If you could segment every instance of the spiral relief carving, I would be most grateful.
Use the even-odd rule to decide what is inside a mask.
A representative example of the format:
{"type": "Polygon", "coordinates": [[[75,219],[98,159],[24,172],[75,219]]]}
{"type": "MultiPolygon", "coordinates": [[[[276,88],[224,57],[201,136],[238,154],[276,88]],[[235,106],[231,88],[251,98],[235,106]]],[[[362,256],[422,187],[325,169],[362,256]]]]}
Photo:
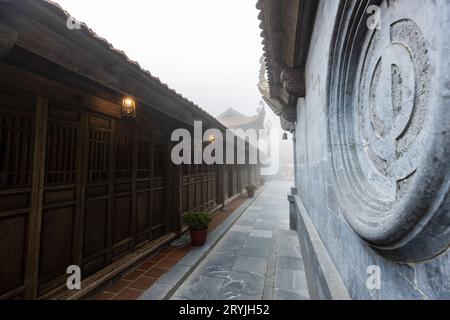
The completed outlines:
{"type": "Polygon", "coordinates": [[[338,22],[329,80],[329,142],[333,164],[333,171],[345,217],[351,226],[360,236],[387,256],[400,260],[420,260],[437,254],[447,248],[450,242],[449,195],[449,137],[446,133],[450,126],[449,116],[445,104],[445,78],[448,74],[440,71],[447,66],[448,54],[447,38],[435,29],[444,21],[448,21],[448,2],[440,1],[425,4],[418,0],[380,1],[381,15],[380,28],[371,30],[366,27],[367,9],[374,1],[348,1],[343,4],[338,22]]]}
{"type": "Polygon", "coordinates": [[[361,69],[361,79],[358,85],[359,96],[358,107],[358,125],[367,159],[376,169],[376,174],[371,175],[383,194],[391,200],[396,200],[405,195],[406,189],[414,177],[418,164],[418,154],[421,144],[418,140],[426,118],[431,77],[427,45],[421,31],[413,21],[408,19],[390,23],[388,27],[375,32],[371,40],[367,51],[364,55],[366,58],[361,69]]]}

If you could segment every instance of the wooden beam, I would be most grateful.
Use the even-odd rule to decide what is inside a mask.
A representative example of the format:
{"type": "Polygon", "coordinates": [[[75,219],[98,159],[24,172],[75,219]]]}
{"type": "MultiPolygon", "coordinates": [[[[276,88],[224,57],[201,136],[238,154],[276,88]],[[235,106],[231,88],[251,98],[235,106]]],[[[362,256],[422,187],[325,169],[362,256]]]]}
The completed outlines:
{"type": "Polygon", "coordinates": [[[47,123],[48,111],[48,101],[42,97],[38,97],[36,103],[35,139],[34,144],[33,172],[32,193],[32,202],[31,211],[28,223],[28,245],[27,260],[25,280],[25,298],[32,299],[37,298],[38,292],[39,265],[40,251],[40,244],[42,220],[43,186],[44,180],[46,153],[47,123]]]}

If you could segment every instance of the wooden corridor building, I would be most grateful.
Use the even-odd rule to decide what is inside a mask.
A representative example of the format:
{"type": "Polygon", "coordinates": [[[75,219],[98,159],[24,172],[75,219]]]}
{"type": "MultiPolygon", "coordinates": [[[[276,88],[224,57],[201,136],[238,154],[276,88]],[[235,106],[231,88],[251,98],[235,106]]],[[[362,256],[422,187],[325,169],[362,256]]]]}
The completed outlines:
{"type": "Polygon", "coordinates": [[[194,210],[217,210],[229,199],[241,193],[246,184],[257,182],[259,169],[257,165],[194,165],[174,166],[170,160],[171,143],[170,136],[174,129],[185,128],[192,131],[194,120],[202,120],[204,128],[227,129],[213,117],[160,82],[83,25],[78,29],[68,28],[68,15],[58,6],[45,0],[17,0],[0,3],[0,299],[45,298],[65,297],[66,270],[69,265],[78,265],[82,267],[83,286],[93,288],[122,271],[163,244],[179,236],[182,232],[181,217],[183,213],[194,210]],[[123,118],[121,107],[124,97],[132,96],[137,103],[137,117],[132,120],[123,118]]]}

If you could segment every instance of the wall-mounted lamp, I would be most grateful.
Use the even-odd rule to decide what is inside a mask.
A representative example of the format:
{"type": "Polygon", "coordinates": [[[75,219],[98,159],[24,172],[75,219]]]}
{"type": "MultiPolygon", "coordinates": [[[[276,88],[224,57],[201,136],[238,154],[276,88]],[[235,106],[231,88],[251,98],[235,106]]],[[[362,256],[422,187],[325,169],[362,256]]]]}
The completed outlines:
{"type": "Polygon", "coordinates": [[[288,140],[288,135],[285,131],[285,133],[283,133],[282,139],[284,140],[288,140]]]}
{"type": "Polygon", "coordinates": [[[208,138],[208,139],[210,143],[212,143],[216,141],[216,137],[213,135],[208,138]]]}
{"type": "Polygon", "coordinates": [[[134,99],[129,97],[125,97],[122,102],[122,116],[125,118],[136,118],[136,103],[134,99]]]}

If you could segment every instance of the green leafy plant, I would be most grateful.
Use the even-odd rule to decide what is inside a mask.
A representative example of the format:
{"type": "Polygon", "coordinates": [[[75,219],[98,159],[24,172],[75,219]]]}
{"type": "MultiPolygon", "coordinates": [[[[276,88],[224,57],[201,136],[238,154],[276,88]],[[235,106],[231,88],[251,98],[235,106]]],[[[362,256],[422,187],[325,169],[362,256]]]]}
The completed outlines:
{"type": "Polygon", "coordinates": [[[184,224],[185,224],[192,230],[203,230],[207,229],[212,220],[212,219],[211,215],[207,212],[190,212],[192,213],[187,213],[183,218],[184,224]]]}
{"type": "Polygon", "coordinates": [[[256,185],[252,184],[251,185],[247,185],[245,188],[247,192],[253,193],[255,192],[257,188],[256,185]]]}

